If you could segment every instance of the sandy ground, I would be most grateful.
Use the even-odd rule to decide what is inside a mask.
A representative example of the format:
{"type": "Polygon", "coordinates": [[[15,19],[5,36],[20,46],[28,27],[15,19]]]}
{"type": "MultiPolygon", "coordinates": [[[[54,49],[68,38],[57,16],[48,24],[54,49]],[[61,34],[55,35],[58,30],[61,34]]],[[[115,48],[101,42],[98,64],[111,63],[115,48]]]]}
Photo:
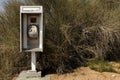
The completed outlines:
{"type": "MultiPolygon", "coordinates": [[[[51,79],[52,80],[120,80],[120,74],[109,72],[99,72],[92,70],[88,67],[82,67],[75,69],[73,73],[68,73],[61,75],[56,74],[52,74],[50,75],[51,79]]],[[[110,65],[111,63],[113,67],[116,71],[120,72],[120,64],[115,62],[110,62],[110,65]]],[[[16,77],[15,77],[11,80],[16,80],[16,77]]]]}
{"type": "Polygon", "coordinates": [[[51,76],[51,80],[120,80],[120,74],[113,73],[107,72],[102,72],[102,73],[92,70],[88,67],[83,67],[76,69],[73,73],[69,73],[61,75],[53,74],[49,76],[51,76]]]}

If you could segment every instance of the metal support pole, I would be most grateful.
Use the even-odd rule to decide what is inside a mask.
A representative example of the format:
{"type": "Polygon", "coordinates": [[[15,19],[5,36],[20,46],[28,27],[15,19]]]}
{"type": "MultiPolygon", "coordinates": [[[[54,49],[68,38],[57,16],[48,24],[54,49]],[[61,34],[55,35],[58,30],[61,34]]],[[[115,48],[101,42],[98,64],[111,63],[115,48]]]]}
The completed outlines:
{"type": "Polygon", "coordinates": [[[31,52],[31,71],[36,71],[36,56],[35,52],[31,52]]]}

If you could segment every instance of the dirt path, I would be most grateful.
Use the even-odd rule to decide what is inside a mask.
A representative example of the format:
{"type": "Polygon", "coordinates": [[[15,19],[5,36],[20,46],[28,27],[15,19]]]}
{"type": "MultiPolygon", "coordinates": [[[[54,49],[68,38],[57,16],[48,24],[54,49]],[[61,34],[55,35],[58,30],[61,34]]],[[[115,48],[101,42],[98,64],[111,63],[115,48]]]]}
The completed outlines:
{"type": "Polygon", "coordinates": [[[68,73],[63,75],[59,75],[53,74],[51,76],[51,80],[120,80],[120,74],[113,73],[107,72],[102,72],[102,73],[92,70],[88,67],[82,67],[77,69],[72,73],[68,73]]]}

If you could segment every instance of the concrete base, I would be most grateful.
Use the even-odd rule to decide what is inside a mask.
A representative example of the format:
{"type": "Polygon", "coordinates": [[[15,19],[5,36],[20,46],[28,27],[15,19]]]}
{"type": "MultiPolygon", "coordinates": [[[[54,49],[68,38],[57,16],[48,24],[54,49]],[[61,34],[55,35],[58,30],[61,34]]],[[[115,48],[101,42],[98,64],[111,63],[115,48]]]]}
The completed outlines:
{"type": "Polygon", "coordinates": [[[42,77],[41,76],[41,72],[31,71],[22,71],[18,77],[17,80],[50,80],[50,76],[46,75],[48,76],[42,77]]]}

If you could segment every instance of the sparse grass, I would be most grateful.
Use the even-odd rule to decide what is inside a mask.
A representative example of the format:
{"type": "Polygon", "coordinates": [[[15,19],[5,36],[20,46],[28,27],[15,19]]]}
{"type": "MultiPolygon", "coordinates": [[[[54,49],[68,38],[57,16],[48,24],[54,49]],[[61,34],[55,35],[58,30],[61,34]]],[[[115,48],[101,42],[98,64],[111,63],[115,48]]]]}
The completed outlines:
{"type": "Polygon", "coordinates": [[[111,72],[118,73],[110,63],[109,65],[109,62],[102,59],[94,59],[96,60],[89,61],[87,64],[90,68],[96,71],[103,72],[111,72]]]}

